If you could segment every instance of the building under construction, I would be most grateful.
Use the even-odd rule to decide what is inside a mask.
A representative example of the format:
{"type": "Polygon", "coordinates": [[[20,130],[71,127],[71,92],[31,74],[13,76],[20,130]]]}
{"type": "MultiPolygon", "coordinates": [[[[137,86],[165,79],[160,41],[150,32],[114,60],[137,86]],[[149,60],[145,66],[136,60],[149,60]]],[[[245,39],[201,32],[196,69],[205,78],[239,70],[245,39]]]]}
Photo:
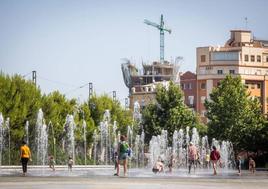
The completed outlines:
{"type": "Polygon", "coordinates": [[[171,63],[165,60],[164,63],[156,62],[149,64],[142,63],[142,69],[140,70],[129,60],[126,59],[124,63],[121,66],[123,74],[124,81],[126,85],[129,89],[129,106],[133,111],[134,102],[138,102],[142,108],[143,107],[155,99],[155,93],[156,85],[161,84],[159,83],[165,84],[166,81],[170,81],[179,82],[178,66],[177,62],[171,63]]]}
{"type": "Polygon", "coordinates": [[[160,18],[160,23],[155,23],[145,19],[144,23],[157,29],[160,33],[160,62],[152,62],[151,64],[147,64],[143,63],[141,72],[136,67],[130,60],[126,59],[125,60],[121,67],[122,69],[125,84],[129,89],[129,106],[132,111],[133,109],[134,103],[137,102],[143,107],[144,106],[155,99],[155,93],[156,85],[160,83],[165,84],[166,80],[167,81],[173,80],[174,82],[178,82],[178,70],[177,61],[182,59],[180,57],[176,58],[175,63],[171,63],[167,61],[165,61],[164,56],[164,33],[166,32],[171,33],[171,29],[169,29],[164,26],[164,21],[162,14],[160,18]]]}

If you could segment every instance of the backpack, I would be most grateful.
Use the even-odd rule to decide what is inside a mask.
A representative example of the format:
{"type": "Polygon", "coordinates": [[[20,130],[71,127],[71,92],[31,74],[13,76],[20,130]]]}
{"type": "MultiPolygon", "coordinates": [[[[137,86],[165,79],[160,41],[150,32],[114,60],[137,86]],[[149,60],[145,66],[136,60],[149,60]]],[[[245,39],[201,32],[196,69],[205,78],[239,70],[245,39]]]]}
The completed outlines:
{"type": "Polygon", "coordinates": [[[121,142],[120,145],[120,153],[128,153],[129,149],[129,145],[125,142],[121,142]]]}

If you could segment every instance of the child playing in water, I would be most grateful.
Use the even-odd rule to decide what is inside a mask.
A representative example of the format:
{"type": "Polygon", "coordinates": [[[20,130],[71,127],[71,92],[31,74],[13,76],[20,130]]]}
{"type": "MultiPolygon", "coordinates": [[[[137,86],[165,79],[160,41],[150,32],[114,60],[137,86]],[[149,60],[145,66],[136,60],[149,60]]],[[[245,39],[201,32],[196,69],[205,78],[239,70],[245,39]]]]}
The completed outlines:
{"type": "Polygon", "coordinates": [[[71,171],[72,171],[73,161],[72,157],[70,155],[68,162],[68,170],[71,171]]]}
{"type": "Polygon", "coordinates": [[[255,169],[256,165],[255,162],[251,156],[249,159],[249,170],[253,175],[255,173],[255,169]]]}
{"type": "Polygon", "coordinates": [[[241,166],[242,162],[240,156],[238,156],[236,162],[236,166],[238,171],[238,175],[241,175],[241,166]]]}
{"type": "Polygon", "coordinates": [[[55,164],[55,161],[53,156],[51,154],[49,157],[49,168],[51,168],[54,172],[55,170],[55,166],[54,168],[55,164]]]}
{"type": "Polygon", "coordinates": [[[172,173],[172,170],[175,163],[175,160],[173,155],[173,153],[170,157],[169,163],[168,164],[169,172],[172,173]]]}
{"type": "Polygon", "coordinates": [[[158,160],[154,165],[152,170],[154,174],[155,173],[156,174],[157,173],[164,172],[164,162],[161,160],[162,161],[158,160]]]}

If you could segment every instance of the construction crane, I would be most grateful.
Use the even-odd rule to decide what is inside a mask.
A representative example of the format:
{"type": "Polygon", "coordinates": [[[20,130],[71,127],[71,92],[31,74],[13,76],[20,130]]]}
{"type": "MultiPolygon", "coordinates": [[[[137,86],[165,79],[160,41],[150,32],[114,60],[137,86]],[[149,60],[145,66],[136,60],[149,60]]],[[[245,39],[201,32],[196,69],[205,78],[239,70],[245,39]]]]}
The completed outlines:
{"type": "Polygon", "coordinates": [[[172,30],[165,28],[164,27],[163,15],[161,13],[161,17],[160,24],[157,24],[155,23],[145,19],[144,22],[145,24],[155,27],[159,30],[160,30],[160,63],[164,63],[164,32],[167,31],[170,35],[171,31],[172,30]]]}

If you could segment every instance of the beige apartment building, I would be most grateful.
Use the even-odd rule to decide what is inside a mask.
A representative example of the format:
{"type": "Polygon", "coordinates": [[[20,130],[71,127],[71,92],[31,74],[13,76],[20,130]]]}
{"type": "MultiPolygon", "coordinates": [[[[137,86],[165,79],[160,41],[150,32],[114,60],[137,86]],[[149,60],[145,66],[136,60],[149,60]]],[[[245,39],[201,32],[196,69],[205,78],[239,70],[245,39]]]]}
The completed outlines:
{"type": "Polygon", "coordinates": [[[204,47],[198,47],[196,53],[197,64],[196,73],[197,84],[196,87],[196,96],[197,96],[195,109],[200,115],[203,121],[206,122],[206,116],[205,118],[206,111],[204,104],[205,99],[209,99],[209,95],[212,91],[213,87],[217,86],[219,81],[225,78],[227,74],[231,74],[235,76],[241,76],[242,80],[245,84],[251,96],[260,100],[263,109],[263,113],[267,115],[268,107],[268,41],[255,39],[254,39],[250,30],[231,30],[231,34],[230,39],[226,42],[224,46],[220,46],[214,47],[210,46],[204,47]]]}

